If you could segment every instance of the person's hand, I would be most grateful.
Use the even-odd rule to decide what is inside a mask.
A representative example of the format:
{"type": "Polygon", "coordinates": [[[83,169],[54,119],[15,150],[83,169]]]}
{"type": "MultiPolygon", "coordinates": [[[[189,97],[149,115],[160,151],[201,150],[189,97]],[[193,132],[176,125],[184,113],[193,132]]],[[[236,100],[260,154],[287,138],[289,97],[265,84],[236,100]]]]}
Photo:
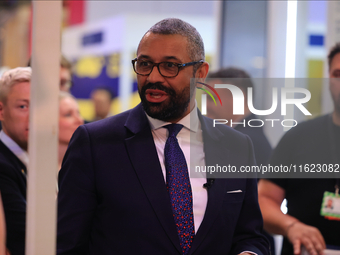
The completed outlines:
{"type": "Polygon", "coordinates": [[[326,245],[323,236],[317,228],[310,226],[298,221],[297,221],[288,226],[286,236],[293,245],[294,253],[296,255],[301,254],[301,245],[303,245],[306,249],[310,255],[323,255],[323,251],[326,247],[326,245]]]}

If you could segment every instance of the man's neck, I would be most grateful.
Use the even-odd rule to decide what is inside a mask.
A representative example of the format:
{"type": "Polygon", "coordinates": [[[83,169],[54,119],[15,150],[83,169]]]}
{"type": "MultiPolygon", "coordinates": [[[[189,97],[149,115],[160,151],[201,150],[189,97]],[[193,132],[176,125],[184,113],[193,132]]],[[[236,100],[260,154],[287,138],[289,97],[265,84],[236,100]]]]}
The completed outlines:
{"type": "Polygon", "coordinates": [[[197,105],[195,102],[193,109],[183,117],[182,117],[175,122],[171,121],[166,121],[155,119],[151,117],[145,113],[148,119],[152,129],[156,129],[162,126],[164,126],[165,123],[179,123],[183,125],[190,130],[197,132],[198,128],[198,121],[199,123],[197,109],[197,105]],[[192,114],[189,116],[187,115],[192,114]]]}

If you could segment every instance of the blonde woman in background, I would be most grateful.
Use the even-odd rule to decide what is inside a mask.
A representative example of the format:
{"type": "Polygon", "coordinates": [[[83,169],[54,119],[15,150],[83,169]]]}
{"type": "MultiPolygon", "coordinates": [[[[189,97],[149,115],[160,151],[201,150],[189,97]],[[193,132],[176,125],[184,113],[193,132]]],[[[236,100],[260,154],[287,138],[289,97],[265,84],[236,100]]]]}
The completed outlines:
{"type": "Polygon", "coordinates": [[[59,170],[61,167],[62,161],[68,146],[70,140],[74,132],[80,125],[84,124],[84,121],[79,112],[79,108],[76,99],[69,93],[61,91],[59,95],[59,133],[58,164],[59,170]]]}

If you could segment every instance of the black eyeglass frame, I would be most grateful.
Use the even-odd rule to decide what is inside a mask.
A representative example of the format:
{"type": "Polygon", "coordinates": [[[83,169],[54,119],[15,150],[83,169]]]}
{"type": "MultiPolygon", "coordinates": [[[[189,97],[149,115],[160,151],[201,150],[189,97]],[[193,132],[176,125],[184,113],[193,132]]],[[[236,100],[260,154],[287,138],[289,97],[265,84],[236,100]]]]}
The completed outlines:
{"type": "Polygon", "coordinates": [[[136,62],[139,60],[136,58],[132,60],[133,69],[137,75],[147,76],[151,74],[153,70],[154,67],[157,66],[157,68],[160,74],[164,77],[168,78],[172,78],[177,76],[181,68],[188,66],[191,66],[200,63],[204,63],[204,60],[195,61],[186,63],[180,64],[173,62],[168,61],[156,63],[152,63],[151,61],[143,61],[145,62],[149,62],[153,64],[151,70],[150,68],[150,73],[146,74],[142,74],[137,72],[135,68],[135,62],[136,62]],[[163,63],[171,63],[177,66],[178,68],[177,74],[173,76],[166,76],[162,74],[160,70],[159,65],[163,63]]]}

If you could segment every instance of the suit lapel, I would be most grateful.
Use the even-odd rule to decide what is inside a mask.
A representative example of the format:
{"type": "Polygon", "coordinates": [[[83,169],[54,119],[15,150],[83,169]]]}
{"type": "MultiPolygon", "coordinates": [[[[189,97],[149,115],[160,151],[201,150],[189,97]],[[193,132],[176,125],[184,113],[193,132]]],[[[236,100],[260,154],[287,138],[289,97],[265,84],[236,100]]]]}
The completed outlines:
{"type": "Polygon", "coordinates": [[[135,171],[150,203],[152,206],[159,220],[165,231],[179,252],[181,251],[171,207],[169,198],[156,149],[154,143],[149,123],[141,106],[141,104],[132,110],[124,126],[132,132],[132,136],[125,140],[126,145],[129,156],[135,171]]]}
{"type": "MultiPolygon", "coordinates": [[[[226,190],[228,179],[215,179],[213,184],[208,190],[208,200],[206,209],[204,217],[195,237],[192,247],[189,254],[192,254],[199,246],[203,241],[210,229],[214,223],[219,213],[222,206],[223,200],[226,190]]],[[[212,129],[212,121],[209,119],[202,116],[199,111],[199,118],[201,123],[201,127],[203,132],[203,137],[205,157],[206,166],[210,166],[218,164],[223,165],[228,162],[229,152],[228,150],[215,150],[213,149],[220,140],[220,138],[225,135],[216,129],[212,129]]]]}

